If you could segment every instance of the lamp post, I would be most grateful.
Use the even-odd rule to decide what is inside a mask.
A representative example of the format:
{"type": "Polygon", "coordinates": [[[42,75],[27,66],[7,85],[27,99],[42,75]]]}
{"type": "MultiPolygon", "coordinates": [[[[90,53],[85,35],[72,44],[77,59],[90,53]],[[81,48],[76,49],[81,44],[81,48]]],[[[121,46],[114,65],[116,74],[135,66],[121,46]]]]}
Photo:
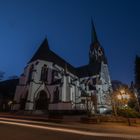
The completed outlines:
{"type": "Polygon", "coordinates": [[[130,95],[125,91],[127,90],[122,89],[119,91],[119,95],[118,93],[117,98],[123,107],[127,107],[128,100],[130,99],[130,95]]]}
{"type": "MultiPolygon", "coordinates": [[[[118,100],[121,102],[121,106],[125,107],[125,109],[128,105],[128,102],[130,98],[130,95],[125,91],[127,90],[122,89],[118,92],[120,93],[117,95],[118,100]]],[[[131,124],[128,113],[126,110],[127,116],[128,125],[131,126],[131,124]]]]}

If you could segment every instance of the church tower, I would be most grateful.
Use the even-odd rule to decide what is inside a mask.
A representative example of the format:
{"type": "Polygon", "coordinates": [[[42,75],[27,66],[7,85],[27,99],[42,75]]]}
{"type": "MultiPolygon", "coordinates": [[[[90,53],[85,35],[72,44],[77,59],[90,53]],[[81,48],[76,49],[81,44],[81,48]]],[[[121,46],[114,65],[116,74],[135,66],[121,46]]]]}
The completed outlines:
{"type": "Polygon", "coordinates": [[[91,21],[92,28],[91,31],[91,41],[89,53],[89,66],[91,71],[95,71],[95,75],[97,75],[98,79],[96,85],[96,89],[98,100],[98,109],[100,113],[102,113],[108,110],[111,110],[110,100],[109,98],[109,94],[111,91],[111,83],[110,76],[108,68],[108,65],[104,50],[99,41],[97,35],[95,28],[95,27],[92,20],[91,21]]]}
{"type": "Polygon", "coordinates": [[[95,27],[92,20],[91,21],[92,28],[91,31],[91,42],[89,54],[89,63],[90,65],[94,65],[101,64],[101,62],[103,62],[107,64],[107,61],[105,55],[104,50],[101,46],[96,33],[95,27]]]}

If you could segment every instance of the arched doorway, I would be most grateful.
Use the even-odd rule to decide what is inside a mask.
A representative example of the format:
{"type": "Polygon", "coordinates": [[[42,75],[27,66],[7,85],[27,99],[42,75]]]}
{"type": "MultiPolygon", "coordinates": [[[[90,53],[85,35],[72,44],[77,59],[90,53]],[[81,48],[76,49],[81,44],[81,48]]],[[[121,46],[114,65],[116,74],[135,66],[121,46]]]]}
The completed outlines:
{"type": "Polygon", "coordinates": [[[42,90],[42,91],[39,92],[37,98],[35,102],[35,110],[48,110],[49,100],[46,92],[42,90]]]}

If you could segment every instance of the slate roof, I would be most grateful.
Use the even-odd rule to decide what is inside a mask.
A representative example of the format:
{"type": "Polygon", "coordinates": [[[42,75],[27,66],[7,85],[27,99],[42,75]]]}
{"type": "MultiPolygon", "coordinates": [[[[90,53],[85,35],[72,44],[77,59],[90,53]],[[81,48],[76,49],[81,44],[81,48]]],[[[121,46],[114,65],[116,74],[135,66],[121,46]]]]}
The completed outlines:
{"type": "Polygon", "coordinates": [[[51,50],[50,51],[47,39],[45,39],[37,51],[29,62],[29,63],[31,62],[40,59],[38,60],[43,60],[53,62],[58,65],[65,69],[67,69],[74,74],[76,74],[75,68],[70,64],[67,62],[62,58],[55,53],[51,50]]]}
{"type": "Polygon", "coordinates": [[[78,77],[82,78],[83,77],[88,77],[89,75],[89,69],[88,65],[84,65],[86,66],[83,66],[76,68],[76,72],[78,77]]]}
{"type": "Polygon", "coordinates": [[[76,75],[80,78],[85,77],[87,77],[99,74],[101,68],[101,64],[100,63],[96,63],[91,65],[90,64],[76,68],[72,66],[72,65],[67,62],[62,58],[55,53],[51,50],[50,50],[47,39],[45,39],[42,44],[41,44],[39,48],[29,62],[29,63],[39,59],[39,60],[43,60],[47,61],[54,62],[54,64],[56,64],[76,75]]]}
{"type": "Polygon", "coordinates": [[[90,65],[89,64],[87,65],[76,68],[77,76],[80,78],[93,76],[94,75],[98,75],[101,69],[101,65],[100,64],[90,65]]]}
{"type": "Polygon", "coordinates": [[[99,74],[101,68],[101,64],[100,63],[96,63],[91,65],[90,64],[76,68],[72,66],[72,65],[67,62],[62,58],[55,53],[51,50],[50,50],[47,39],[45,39],[42,44],[41,44],[39,48],[29,62],[29,63],[39,59],[39,60],[43,60],[47,61],[54,62],[54,64],[56,64],[76,75],[80,78],[85,77],[87,77],[99,74]]]}
{"type": "Polygon", "coordinates": [[[29,62],[29,63],[34,61],[38,59],[43,60],[47,60],[48,59],[49,47],[47,39],[44,39],[43,43],[41,44],[39,48],[33,56],[29,62]]]}

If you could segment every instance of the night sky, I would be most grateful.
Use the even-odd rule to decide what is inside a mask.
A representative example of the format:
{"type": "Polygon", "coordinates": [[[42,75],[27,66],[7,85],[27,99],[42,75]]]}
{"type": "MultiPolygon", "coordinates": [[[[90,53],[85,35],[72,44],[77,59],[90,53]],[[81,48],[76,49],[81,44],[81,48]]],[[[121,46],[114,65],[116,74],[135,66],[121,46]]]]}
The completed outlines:
{"type": "Polygon", "coordinates": [[[44,39],[46,36],[48,39],[50,48],[70,63],[76,67],[79,66],[84,65],[88,63],[88,54],[90,45],[91,25],[91,17],[92,15],[98,37],[98,38],[105,51],[107,58],[108,58],[109,68],[112,80],[119,80],[126,83],[130,83],[134,77],[133,70],[134,72],[134,63],[135,55],[140,53],[140,0],[0,0],[0,70],[6,72],[6,77],[14,75],[20,75],[23,71],[23,69],[44,39]]]}

